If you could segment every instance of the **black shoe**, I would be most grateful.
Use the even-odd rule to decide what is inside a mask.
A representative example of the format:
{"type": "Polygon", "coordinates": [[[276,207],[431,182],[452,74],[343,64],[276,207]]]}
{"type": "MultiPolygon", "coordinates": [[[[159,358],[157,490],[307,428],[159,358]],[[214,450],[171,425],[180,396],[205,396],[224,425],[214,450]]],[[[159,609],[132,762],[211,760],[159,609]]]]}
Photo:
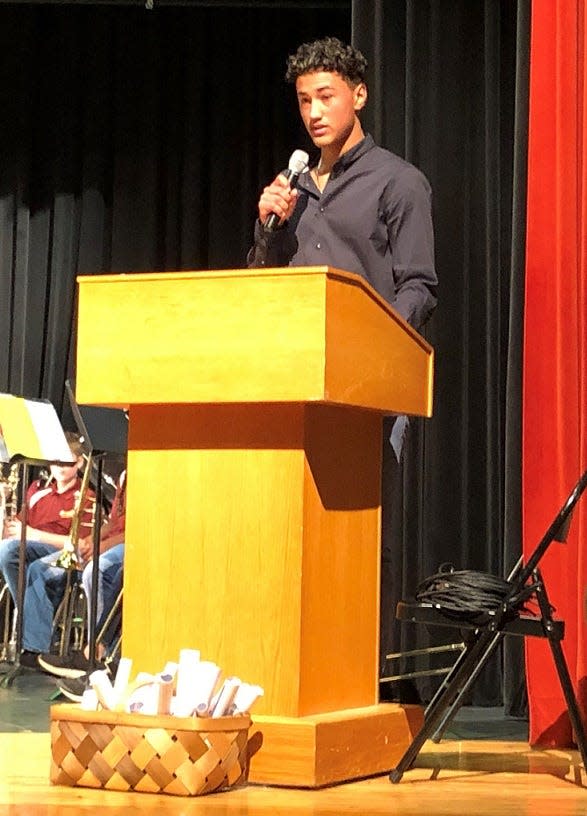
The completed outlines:
{"type": "MultiPolygon", "coordinates": [[[[88,673],[91,669],[89,660],[79,651],[75,651],[68,655],[62,656],[46,653],[39,655],[38,660],[39,666],[45,671],[59,677],[74,678],[78,678],[88,673]]],[[[104,669],[104,664],[96,661],[94,669],[104,669]]]]}
{"type": "Polygon", "coordinates": [[[64,678],[59,681],[58,684],[59,691],[68,699],[74,702],[81,702],[84,691],[89,688],[88,677],[87,674],[76,678],[64,678]]]}
{"type": "Polygon", "coordinates": [[[19,665],[24,668],[36,670],[40,669],[38,661],[39,653],[27,650],[23,650],[20,655],[19,660],[19,665]]]}

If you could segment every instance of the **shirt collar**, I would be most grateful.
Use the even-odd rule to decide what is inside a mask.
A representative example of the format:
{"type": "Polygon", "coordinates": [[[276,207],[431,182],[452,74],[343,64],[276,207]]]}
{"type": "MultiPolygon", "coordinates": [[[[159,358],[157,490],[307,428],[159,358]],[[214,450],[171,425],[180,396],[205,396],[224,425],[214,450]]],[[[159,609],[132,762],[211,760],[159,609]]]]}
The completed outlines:
{"type": "MultiPolygon", "coordinates": [[[[357,160],[364,155],[375,146],[374,138],[369,134],[366,134],[363,139],[343,154],[335,163],[332,168],[331,175],[332,179],[336,178],[357,160]]],[[[309,169],[301,175],[297,185],[307,190],[311,177],[309,169]]]]}
{"type": "Polygon", "coordinates": [[[347,168],[358,159],[364,155],[375,146],[375,142],[370,134],[366,134],[363,139],[342,155],[333,166],[332,171],[335,175],[347,168]]]}

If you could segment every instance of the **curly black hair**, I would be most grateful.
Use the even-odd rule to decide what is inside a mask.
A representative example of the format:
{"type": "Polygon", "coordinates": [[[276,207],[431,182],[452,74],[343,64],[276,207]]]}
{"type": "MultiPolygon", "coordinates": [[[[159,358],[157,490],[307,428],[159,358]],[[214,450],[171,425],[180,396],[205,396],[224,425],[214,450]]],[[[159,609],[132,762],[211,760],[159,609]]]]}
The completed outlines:
{"type": "Polygon", "coordinates": [[[363,54],[352,46],[345,44],[335,37],[327,37],[320,40],[300,45],[296,52],[288,57],[287,63],[286,82],[293,83],[302,75],[319,71],[334,72],[338,73],[347,83],[353,87],[365,81],[367,62],[363,54]]]}

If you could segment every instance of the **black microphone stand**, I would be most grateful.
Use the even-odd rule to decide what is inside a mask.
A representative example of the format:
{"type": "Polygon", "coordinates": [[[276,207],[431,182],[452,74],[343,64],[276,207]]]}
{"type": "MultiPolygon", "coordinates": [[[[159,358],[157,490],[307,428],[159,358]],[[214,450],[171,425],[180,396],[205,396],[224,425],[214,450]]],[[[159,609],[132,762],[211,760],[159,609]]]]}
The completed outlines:
{"type": "Polygon", "coordinates": [[[103,460],[106,452],[92,453],[92,457],[96,463],[95,511],[92,544],[92,576],[89,603],[88,637],[89,663],[88,677],[96,668],[97,664],[96,653],[97,629],[97,615],[99,568],[101,523],[102,513],[102,494],[103,460]]]}

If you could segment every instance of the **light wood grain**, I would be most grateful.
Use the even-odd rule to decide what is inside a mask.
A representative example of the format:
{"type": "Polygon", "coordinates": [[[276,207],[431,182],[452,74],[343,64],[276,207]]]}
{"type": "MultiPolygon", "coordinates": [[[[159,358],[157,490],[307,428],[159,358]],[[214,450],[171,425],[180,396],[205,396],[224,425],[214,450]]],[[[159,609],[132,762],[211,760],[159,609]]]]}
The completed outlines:
{"type": "Polygon", "coordinates": [[[233,408],[217,411],[201,406],[159,410],[147,407],[131,409],[128,472],[127,540],[125,554],[124,652],[144,671],[158,671],[167,660],[176,660],[181,648],[198,648],[203,658],[215,661],[227,673],[264,686],[266,693],[258,709],[294,715],[298,708],[300,656],[300,606],[303,452],[300,446],[302,407],[283,413],[248,410],[244,419],[233,408]],[[255,435],[256,424],[261,437],[273,439],[270,445],[255,447],[247,434],[255,435]],[[236,440],[230,429],[239,424],[236,440]]]}
{"type": "Polygon", "coordinates": [[[426,744],[415,768],[407,773],[399,785],[391,786],[386,775],[316,790],[304,790],[249,785],[242,789],[192,799],[144,793],[128,793],[53,786],[49,783],[50,734],[0,734],[0,813],[12,816],[79,816],[126,816],[130,814],[167,814],[171,816],[194,816],[198,814],[222,814],[226,816],[269,816],[277,813],[281,816],[328,816],[350,814],[365,816],[415,816],[420,813],[429,816],[511,816],[518,813],[527,816],[577,816],[586,812],[587,790],[579,784],[586,779],[574,751],[534,751],[524,743],[448,741],[439,745],[426,744]]]}
{"type": "MultiPolygon", "coordinates": [[[[256,708],[262,716],[298,718],[371,706],[377,701],[379,607],[381,427],[383,411],[431,414],[432,350],[360,277],[326,267],[106,276],[80,278],[77,394],[78,402],[130,406],[123,632],[123,654],[132,658],[138,670],[157,672],[183,648],[195,648],[230,674],[261,685],[266,691],[256,708]]],[[[315,739],[305,760],[320,768],[306,784],[343,779],[336,763],[327,763],[333,746],[315,739]]],[[[353,761],[352,752],[362,739],[346,747],[356,776],[380,770],[379,760],[361,747],[353,761]]],[[[401,734],[392,750],[401,752],[406,746],[405,729],[387,728],[389,741],[401,734]]]]}
{"type": "Polygon", "coordinates": [[[79,277],[79,319],[77,349],[77,401],[113,405],[214,402],[282,402],[321,401],[430,416],[433,352],[429,345],[358,276],[322,267],[79,277]]]}
{"type": "Polygon", "coordinates": [[[380,495],[380,418],[375,414],[331,406],[179,406],[164,408],[137,406],[131,410],[125,579],[124,651],[142,670],[157,671],[183,647],[199,648],[204,658],[214,660],[229,673],[264,686],[265,693],[256,710],[281,716],[300,716],[374,704],[377,693],[377,667],[380,495]]]}
{"type": "Polygon", "coordinates": [[[369,287],[365,287],[362,279],[346,274],[341,276],[332,270],[326,278],[327,285],[325,309],[326,336],[325,373],[325,394],[336,402],[367,407],[390,408],[392,399],[395,412],[432,416],[434,354],[430,346],[402,318],[369,287]]]}
{"type": "Polygon", "coordinates": [[[251,734],[262,734],[262,746],[251,760],[250,781],[273,785],[312,788],[380,773],[396,765],[414,735],[422,725],[423,713],[419,706],[402,706],[387,703],[308,717],[286,718],[267,716],[254,716],[251,734]]]}

